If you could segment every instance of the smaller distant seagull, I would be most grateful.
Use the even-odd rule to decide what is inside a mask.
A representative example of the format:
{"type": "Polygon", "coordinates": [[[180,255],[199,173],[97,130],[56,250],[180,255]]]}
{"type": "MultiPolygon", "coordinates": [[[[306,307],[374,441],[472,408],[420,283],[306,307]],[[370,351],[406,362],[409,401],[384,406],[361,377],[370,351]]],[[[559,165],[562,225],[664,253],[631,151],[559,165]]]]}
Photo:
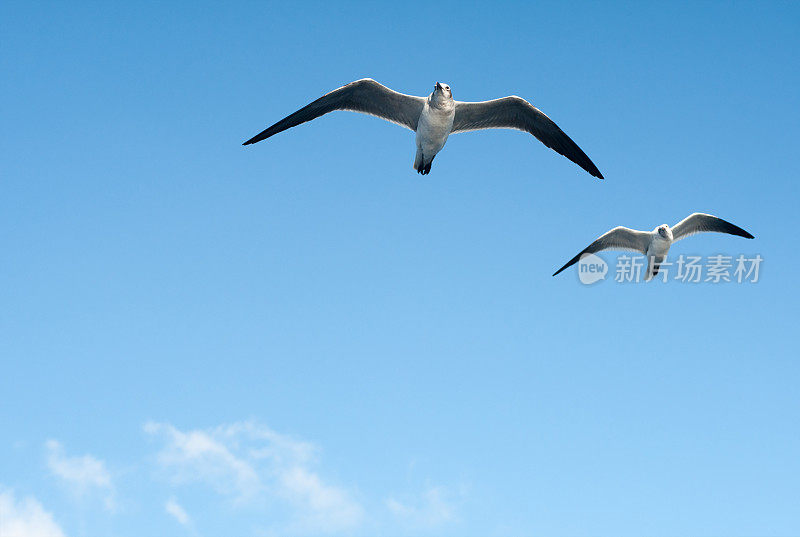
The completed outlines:
{"type": "Polygon", "coordinates": [[[694,213],[671,228],[665,224],[659,226],[650,232],[635,230],[620,226],[613,229],[601,236],[552,275],[555,276],[578,261],[585,254],[592,254],[605,250],[622,250],[635,251],[647,256],[649,261],[646,281],[651,279],[659,272],[659,267],[673,243],[686,237],[701,232],[719,232],[754,239],[753,235],[738,226],[712,215],[701,213],[694,213]]]}
{"type": "Polygon", "coordinates": [[[433,159],[445,144],[449,135],[453,133],[485,129],[516,129],[532,134],[545,145],[574,162],[595,177],[604,178],[599,170],[582,150],[547,116],[524,99],[514,96],[480,102],[463,102],[454,100],[449,85],[437,82],[432,93],[427,97],[412,96],[396,92],[367,77],[334,90],[283,119],[242,144],[253,144],[283,131],[337,110],[347,110],[373,115],[415,131],[417,151],[413,167],[419,173],[425,175],[429,173],[433,159]]]}

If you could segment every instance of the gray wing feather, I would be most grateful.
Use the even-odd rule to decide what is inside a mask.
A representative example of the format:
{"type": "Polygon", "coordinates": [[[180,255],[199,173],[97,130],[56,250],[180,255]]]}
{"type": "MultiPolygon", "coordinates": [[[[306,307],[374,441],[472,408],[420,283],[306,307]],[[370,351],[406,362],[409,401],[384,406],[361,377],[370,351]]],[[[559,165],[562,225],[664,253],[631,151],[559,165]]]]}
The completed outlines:
{"type": "Polygon", "coordinates": [[[338,110],[346,110],[364,113],[382,118],[415,131],[425,100],[421,97],[411,96],[396,92],[371,79],[361,79],[332,91],[271,126],[252,138],[243,143],[243,145],[253,144],[290,128],[312,120],[330,112],[338,110]]]}
{"type": "Polygon", "coordinates": [[[545,145],[574,162],[592,175],[602,179],[603,175],[589,158],[572,139],[563,132],[549,117],[522,98],[515,96],[511,96],[482,102],[456,102],[454,123],[452,133],[475,130],[501,128],[520,130],[532,134],[545,145]]]}
{"type": "Polygon", "coordinates": [[[672,228],[673,237],[673,241],[677,241],[693,234],[701,232],[717,232],[740,236],[751,239],[755,237],[740,227],[712,215],[701,213],[694,213],[681,221],[672,228]]]}
{"type": "Polygon", "coordinates": [[[650,242],[650,234],[646,232],[631,229],[619,226],[602,235],[553,274],[555,276],[567,268],[578,262],[582,255],[587,254],[593,254],[600,251],[609,249],[634,251],[645,254],[650,242]]]}

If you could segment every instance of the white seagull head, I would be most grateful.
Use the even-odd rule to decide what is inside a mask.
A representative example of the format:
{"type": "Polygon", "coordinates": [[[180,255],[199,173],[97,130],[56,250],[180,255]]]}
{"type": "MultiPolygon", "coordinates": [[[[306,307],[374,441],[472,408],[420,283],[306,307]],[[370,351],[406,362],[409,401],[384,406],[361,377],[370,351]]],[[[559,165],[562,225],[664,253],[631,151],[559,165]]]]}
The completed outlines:
{"type": "Polygon", "coordinates": [[[452,99],[452,94],[450,86],[447,84],[439,82],[436,82],[432,96],[447,99],[452,99]]]}
{"type": "Polygon", "coordinates": [[[673,235],[672,231],[668,225],[664,224],[658,226],[654,231],[658,237],[666,241],[673,242],[673,235]]]}

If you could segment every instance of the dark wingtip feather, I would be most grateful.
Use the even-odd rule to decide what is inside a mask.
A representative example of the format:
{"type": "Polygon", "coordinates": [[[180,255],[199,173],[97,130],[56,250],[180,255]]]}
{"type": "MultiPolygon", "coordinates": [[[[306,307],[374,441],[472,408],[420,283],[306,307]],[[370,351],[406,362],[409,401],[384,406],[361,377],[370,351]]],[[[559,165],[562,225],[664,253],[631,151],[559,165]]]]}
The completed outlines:
{"type": "MultiPolygon", "coordinates": [[[[598,178],[602,180],[605,179],[603,175],[592,161],[586,157],[586,163],[581,165],[585,170],[593,176],[598,178]]],[[[584,155],[585,157],[585,152],[584,155]]]]}
{"type": "Polygon", "coordinates": [[[260,141],[265,138],[267,138],[262,136],[263,132],[259,134],[246,141],[242,143],[243,146],[250,145],[260,141]]]}
{"type": "Polygon", "coordinates": [[[568,262],[554,273],[553,272],[553,277],[557,275],[577,262],[577,261],[581,254],[577,254],[579,255],[577,256],[568,262]]]}
{"type": "Polygon", "coordinates": [[[591,175],[602,180],[604,177],[597,167],[585,153],[577,145],[572,142],[576,151],[577,155],[573,155],[569,156],[565,154],[569,159],[576,163],[587,172],[591,175]]]}
{"type": "Polygon", "coordinates": [[[727,222],[731,229],[729,231],[731,234],[743,237],[749,239],[754,239],[754,236],[747,231],[740,227],[730,223],[731,222],[727,222]]]}

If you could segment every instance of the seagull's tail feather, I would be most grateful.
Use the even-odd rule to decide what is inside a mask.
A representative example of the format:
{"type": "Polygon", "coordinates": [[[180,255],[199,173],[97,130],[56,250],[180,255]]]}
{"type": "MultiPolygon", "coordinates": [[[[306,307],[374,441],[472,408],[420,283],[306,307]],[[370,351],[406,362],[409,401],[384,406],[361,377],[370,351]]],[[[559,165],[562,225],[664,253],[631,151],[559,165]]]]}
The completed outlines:
{"type": "Polygon", "coordinates": [[[422,169],[424,160],[424,157],[421,149],[419,147],[416,152],[414,163],[412,168],[419,173],[422,173],[422,169]]]}
{"type": "Polygon", "coordinates": [[[425,158],[420,150],[418,149],[414,164],[414,168],[419,174],[423,175],[427,175],[430,171],[433,162],[433,158],[426,162],[425,158]]]}

